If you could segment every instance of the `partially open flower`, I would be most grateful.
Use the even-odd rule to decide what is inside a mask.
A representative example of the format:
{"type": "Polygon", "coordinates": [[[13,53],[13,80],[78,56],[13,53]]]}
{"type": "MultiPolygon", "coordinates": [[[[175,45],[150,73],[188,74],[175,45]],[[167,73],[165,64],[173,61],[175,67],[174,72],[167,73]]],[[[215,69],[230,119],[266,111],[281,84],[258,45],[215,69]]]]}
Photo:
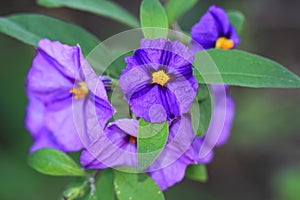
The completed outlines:
{"type": "Polygon", "coordinates": [[[103,83],[84,59],[81,52],[79,45],[74,47],[62,44],[59,42],[53,42],[47,39],[42,39],[39,43],[37,50],[37,54],[33,61],[32,66],[28,74],[27,83],[27,92],[29,99],[29,104],[27,111],[26,125],[36,141],[31,150],[34,150],[45,147],[54,147],[64,151],[76,151],[84,147],[77,132],[73,115],[73,111],[74,107],[85,110],[87,105],[95,105],[98,115],[100,124],[104,127],[109,118],[113,115],[114,110],[108,101],[106,91],[103,83]]]}
{"type": "MultiPolygon", "coordinates": [[[[186,167],[190,164],[203,163],[208,162],[211,158],[206,158],[202,160],[196,159],[197,153],[192,145],[195,137],[192,126],[190,116],[187,114],[173,120],[169,125],[169,137],[166,145],[155,161],[145,170],[161,188],[163,190],[164,190],[182,180],[185,174],[186,167]]],[[[87,169],[101,169],[110,167],[125,166],[130,166],[137,167],[137,148],[138,126],[138,121],[131,119],[121,119],[109,124],[105,130],[99,134],[98,139],[94,142],[85,150],[81,153],[81,164],[87,169]]]]}
{"type": "Polygon", "coordinates": [[[237,46],[239,42],[239,38],[234,27],[230,23],[227,13],[221,8],[213,5],[209,9],[201,18],[199,22],[194,25],[191,30],[191,36],[193,40],[192,43],[192,50],[197,51],[205,49],[216,48],[228,50],[233,48],[237,46]]]}
{"type": "MultiPolygon", "coordinates": [[[[199,22],[193,26],[191,31],[192,41],[192,50],[195,52],[207,49],[215,48],[219,49],[228,50],[235,48],[239,43],[240,39],[234,27],[230,23],[227,13],[221,8],[213,5],[209,9],[201,18],[199,22]]],[[[206,145],[211,146],[210,149],[216,145],[218,146],[224,144],[227,140],[229,136],[234,116],[234,103],[233,99],[229,96],[229,86],[225,85],[210,85],[210,87],[214,97],[214,103],[212,117],[209,127],[205,136],[206,138],[206,145]]]]}

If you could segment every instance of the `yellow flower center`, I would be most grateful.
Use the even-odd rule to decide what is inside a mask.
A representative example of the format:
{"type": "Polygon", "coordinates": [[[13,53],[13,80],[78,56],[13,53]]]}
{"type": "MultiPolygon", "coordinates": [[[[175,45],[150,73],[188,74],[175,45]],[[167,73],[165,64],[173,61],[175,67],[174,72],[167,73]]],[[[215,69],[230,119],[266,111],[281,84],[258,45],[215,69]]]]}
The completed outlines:
{"type": "Polygon", "coordinates": [[[234,43],[233,40],[228,39],[225,37],[222,37],[218,38],[217,42],[216,40],[215,48],[227,50],[232,49],[234,47],[234,43]]]}
{"type": "Polygon", "coordinates": [[[135,144],[137,142],[137,138],[133,136],[130,135],[129,142],[133,144],[135,144]]]}
{"type": "Polygon", "coordinates": [[[156,72],[153,72],[152,75],[152,83],[156,83],[162,86],[164,86],[170,79],[168,75],[163,71],[165,70],[160,70],[156,72]]]}
{"type": "Polygon", "coordinates": [[[80,82],[78,83],[79,87],[73,88],[70,90],[71,95],[72,94],[74,94],[76,100],[83,98],[87,93],[88,95],[88,89],[85,83],[84,82],[80,82]]]}

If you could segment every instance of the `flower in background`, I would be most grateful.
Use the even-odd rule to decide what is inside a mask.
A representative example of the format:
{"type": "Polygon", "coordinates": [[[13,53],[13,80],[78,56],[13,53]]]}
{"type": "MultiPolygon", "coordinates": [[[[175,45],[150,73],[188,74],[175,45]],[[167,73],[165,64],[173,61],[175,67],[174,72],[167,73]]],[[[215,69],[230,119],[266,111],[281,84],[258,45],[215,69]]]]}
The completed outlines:
{"type": "Polygon", "coordinates": [[[152,40],[148,39],[142,39],[140,48],[135,51],[133,56],[127,57],[125,59],[127,66],[123,71],[119,80],[120,85],[125,95],[126,100],[129,102],[131,109],[135,116],[144,118],[148,122],[158,123],[166,120],[170,120],[185,113],[189,112],[190,106],[196,94],[198,84],[193,75],[192,63],[193,61],[193,53],[188,48],[178,41],[171,42],[164,39],[156,39],[152,40]]]}
{"type": "Polygon", "coordinates": [[[218,48],[219,49],[232,49],[239,44],[239,37],[234,27],[231,25],[227,14],[222,8],[212,5],[206,13],[201,17],[200,21],[193,26],[191,30],[192,44],[192,51],[198,51],[204,49],[218,48]]]}
{"type": "Polygon", "coordinates": [[[73,105],[84,110],[90,110],[85,107],[89,105],[95,105],[99,122],[103,128],[109,118],[113,115],[114,110],[108,101],[106,91],[103,83],[99,77],[94,72],[83,57],[79,45],[75,46],[64,45],[57,41],[53,42],[47,39],[43,39],[39,41],[37,52],[27,78],[27,91],[29,102],[27,109],[26,125],[34,139],[34,143],[30,150],[33,151],[41,148],[50,147],[59,149],[63,151],[76,151],[82,149],[83,145],[77,132],[73,115],[73,105]]]}
{"type": "MultiPolygon", "coordinates": [[[[214,106],[213,108],[211,121],[208,129],[206,134],[209,135],[214,135],[209,133],[214,132],[218,130],[218,127],[222,126],[221,131],[217,140],[216,141],[215,146],[220,146],[227,142],[227,141],[229,137],[233,122],[235,113],[235,106],[233,98],[229,95],[229,86],[227,85],[222,86],[218,85],[210,85],[214,95],[214,106]],[[225,88],[225,93],[224,91],[225,88]]],[[[208,140],[212,141],[212,138],[208,140]]]]}
{"type": "MultiPolygon", "coordinates": [[[[97,140],[88,148],[82,152],[80,160],[85,169],[103,169],[108,167],[129,166],[137,167],[137,147],[138,125],[138,121],[133,119],[121,119],[111,123],[110,123],[97,140]]],[[[169,137],[166,145],[156,160],[145,170],[150,176],[159,186],[163,190],[164,190],[182,180],[185,174],[186,167],[191,164],[201,163],[200,160],[195,160],[195,153],[192,144],[195,137],[192,127],[190,116],[186,114],[175,119],[169,123],[169,137]]],[[[202,164],[209,161],[210,159],[204,158],[202,164]]]]}
{"type": "MultiPolygon", "coordinates": [[[[221,8],[213,5],[209,9],[201,18],[199,22],[193,26],[191,31],[192,41],[192,51],[196,52],[204,49],[219,48],[217,49],[229,50],[234,48],[238,45],[240,40],[238,35],[234,27],[230,23],[227,13],[221,8]]],[[[218,146],[224,144],[227,140],[229,136],[231,129],[234,117],[234,103],[233,99],[229,96],[229,86],[223,85],[210,85],[210,87],[214,96],[214,105],[213,109],[212,118],[208,129],[205,135],[206,139],[205,145],[218,146]]],[[[198,147],[198,151],[200,150],[198,147]]]]}

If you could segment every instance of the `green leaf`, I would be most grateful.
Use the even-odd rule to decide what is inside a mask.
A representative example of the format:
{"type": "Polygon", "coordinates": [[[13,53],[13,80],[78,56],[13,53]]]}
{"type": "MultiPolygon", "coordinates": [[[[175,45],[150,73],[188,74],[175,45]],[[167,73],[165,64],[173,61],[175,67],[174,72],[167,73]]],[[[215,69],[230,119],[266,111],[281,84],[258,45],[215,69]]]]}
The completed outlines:
{"type": "Polygon", "coordinates": [[[143,29],[144,37],[152,39],[157,38],[166,38],[168,33],[168,21],[167,16],[163,7],[160,3],[159,0],[143,0],[140,9],[140,15],[141,25],[143,29]]]}
{"type": "Polygon", "coordinates": [[[199,102],[200,118],[198,131],[196,133],[197,136],[200,137],[204,135],[206,133],[210,123],[211,122],[212,114],[213,105],[212,104],[211,98],[210,96],[205,99],[206,100],[200,101],[199,102]]]}
{"type": "Polygon", "coordinates": [[[127,118],[133,118],[131,117],[130,108],[128,103],[129,102],[124,99],[124,94],[122,88],[118,85],[116,84],[113,88],[113,92],[109,92],[108,95],[110,101],[116,111],[112,120],[127,118]]]}
{"type": "Polygon", "coordinates": [[[63,193],[63,198],[66,199],[71,200],[80,198],[84,196],[85,195],[86,183],[84,182],[77,183],[79,182],[75,183],[74,183],[68,186],[67,188],[63,193]]]}
{"type": "Polygon", "coordinates": [[[110,200],[115,200],[114,183],[114,174],[112,169],[108,168],[101,171],[100,172],[98,177],[96,181],[96,188],[97,198],[101,200],[101,199],[110,200]]]}
{"type": "Polygon", "coordinates": [[[199,83],[212,84],[224,84],[248,87],[254,87],[291,88],[300,88],[300,78],[279,64],[273,61],[263,57],[238,50],[227,50],[213,49],[211,50],[195,53],[195,59],[194,63],[195,71],[199,71],[195,75],[199,83]]]}
{"type": "Polygon", "coordinates": [[[231,24],[235,27],[236,31],[239,33],[241,32],[244,24],[245,18],[242,12],[238,11],[228,11],[227,13],[231,24]]]}
{"type": "Polygon", "coordinates": [[[149,122],[148,122],[141,118],[139,121],[138,132],[137,142],[138,156],[138,168],[140,169],[144,169],[148,167],[160,154],[164,147],[167,141],[168,135],[168,124],[169,123],[165,122],[158,124],[153,124],[149,122]]]}
{"type": "Polygon", "coordinates": [[[166,13],[169,21],[169,24],[171,24],[176,21],[177,21],[179,17],[194,6],[198,1],[199,0],[168,0],[167,4],[165,6],[166,13]]]}
{"type": "Polygon", "coordinates": [[[116,193],[119,200],[161,200],[165,199],[163,194],[160,190],[158,186],[147,174],[143,173],[128,173],[115,170],[115,177],[114,184],[116,193]]]}
{"type": "Polygon", "coordinates": [[[186,177],[190,179],[202,182],[206,182],[208,179],[206,167],[205,165],[189,165],[186,171],[185,176],[186,177]]]}
{"type": "Polygon", "coordinates": [[[200,84],[198,88],[197,95],[191,106],[190,112],[191,114],[192,120],[192,124],[195,135],[199,137],[203,136],[206,132],[209,126],[211,120],[213,107],[212,100],[208,86],[203,84],[200,84]]]}
{"type": "Polygon", "coordinates": [[[133,51],[129,52],[128,52],[120,56],[115,60],[110,65],[107,70],[110,71],[114,72],[114,74],[107,74],[111,77],[115,77],[114,78],[118,79],[122,72],[122,70],[124,70],[126,68],[127,64],[125,61],[125,57],[130,56],[134,55],[133,54],[133,51]]]}
{"type": "Polygon", "coordinates": [[[296,164],[292,167],[286,167],[277,171],[271,183],[272,183],[274,194],[275,195],[280,198],[277,199],[293,200],[300,199],[300,171],[300,166],[296,164]]]}
{"type": "Polygon", "coordinates": [[[37,46],[40,39],[44,38],[48,38],[51,40],[57,40],[61,42],[66,44],[73,45],[80,44],[82,50],[85,55],[89,53],[100,41],[94,36],[85,30],[75,25],[50,17],[44,15],[34,14],[17,14],[4,17],[0,17],[0,32],[4,33],[25,43],[30,45],[37,46]]]}
{"type": "Polygon", "coordinates": [[[44,148],[36,151],[30,154],[29,159],[29,165],[36,170],[41,173],[50,175],[63,176],[83,176],[86,174],[82,170],[69,156],[62,152],[55,149],[48,148],[44,148]]]}
{"type": "Polygon", "coordinates": [[[96,194],[90,194],[88,198],[88,200],[98,200],[98,198],[96,194]]]}
{"type": "Polygon", "coordinates": [[[203,101],[204,100],[205,100],[210,97],[210,91],[209,87],[205,84],[199,84],[198,87],[196,96],[196,100],[199,102],[203,101]]]}
{"type": "Polygon", "coordinates": [[[42,6],[54,8],[61,7],[67,7],[84,11],[86,11],[102,16],[108,17],[112,19],[116,20],[131,27],[135,28],[139,27],[139,23],[137,19],[127,11],[115,3],[111,1],[103,0],[37,0],[38,4],[42,6]]]}

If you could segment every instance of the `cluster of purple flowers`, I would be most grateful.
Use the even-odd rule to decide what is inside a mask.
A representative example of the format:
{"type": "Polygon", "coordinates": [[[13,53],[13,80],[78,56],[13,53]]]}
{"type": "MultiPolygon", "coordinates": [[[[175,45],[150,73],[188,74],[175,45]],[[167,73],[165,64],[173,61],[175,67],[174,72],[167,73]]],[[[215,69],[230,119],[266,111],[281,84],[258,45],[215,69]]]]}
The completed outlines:
{"type": "MultiPolygon", "coordinates": [[[[221,86],[212,85],[211,88],[214,94],[214,104],[212,120],[207,134],[202,137],[195,137],[190,114],[190,108],[198,90],[198,83],[193,75],[192,63],[194,58],[193,53],[200,46],[205,49],[213,48],[232,49],[238,44],[239,39],[234,29],[230,24],[225,11],[212,5],[209,10],[192,29],[192,50],[181,43],[176,41],[172,42],[164,39],[142,39],[140,48],[134,51],[133,55],[126,58],[127,67],[123,71],[119,79],[119,83],[130,106],[132,112],[136,118],[142,118],[149,122],[154,123],[168,122],[169,134],[166,145],[156,160],[145,170],[163,190],[182,180],[187,166],[191,164],[202,164],[210,162],[212,158],[212,152],[203,157],[199,157],[199,152],[210,132],[214,132],[220,121],[224,122],[220,136],[216,144],[221,146],[228,138],[234,113],[234,104],[230,96],[219,92],[221,86]],[[219,99],[227,99],[225,106],[219,106],[219,99]],[[220,113],[226,113],[225,120],[219,120],[220,113]]],[[[97,75],[84,59],[79,46],[73,47],[46,39],[42,39],[39,43],[36,56],[28,75],[27,84],[27,93],[29,100],[27,110],[26,125],[34,139],[31,151],[46,147],[55,148],[65,152],[83,150],[80,158],[82,166],[86,169],[102,169],[110,167],[127,166],[137,167],[137,151],[138,119],[121,119],[108,123],[115,111],[108,98],[107,92],[111,89],[111,82],[109,78],[97,75]],[[79,110],[80,116],[74,113],[74,109],[79,110]]]]}

